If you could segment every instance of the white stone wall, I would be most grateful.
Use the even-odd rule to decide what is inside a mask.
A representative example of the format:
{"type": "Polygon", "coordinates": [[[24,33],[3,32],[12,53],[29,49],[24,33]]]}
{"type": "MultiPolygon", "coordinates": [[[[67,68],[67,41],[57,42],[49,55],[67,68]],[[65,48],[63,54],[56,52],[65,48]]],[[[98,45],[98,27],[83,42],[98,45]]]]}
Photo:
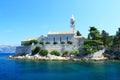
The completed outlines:
{"type": "Polygon", "coordinates": [[[16,55],[20,55],[24,53],[24,54],[28,54],[31,53],[31,48],[33,47],[29,46],[19,46],[17,47],[16,48],[16,55]]]}

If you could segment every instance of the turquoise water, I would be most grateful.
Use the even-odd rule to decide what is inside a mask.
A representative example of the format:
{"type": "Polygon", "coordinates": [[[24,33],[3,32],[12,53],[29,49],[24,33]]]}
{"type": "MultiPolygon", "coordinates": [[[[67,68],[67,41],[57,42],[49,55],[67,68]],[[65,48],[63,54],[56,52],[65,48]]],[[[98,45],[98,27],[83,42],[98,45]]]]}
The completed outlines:
{"type": "Polygon", "coordinates": [[[6,58],[7,54],[5,55],[0,54],[0,80],[120,80],[120,62],[118,61],[111,61],[103,62],[105,61],[89,62],[60,62],[56,61],[50,62],[51,61],[46,62],[30,61],[12,60],[6,58]]]}

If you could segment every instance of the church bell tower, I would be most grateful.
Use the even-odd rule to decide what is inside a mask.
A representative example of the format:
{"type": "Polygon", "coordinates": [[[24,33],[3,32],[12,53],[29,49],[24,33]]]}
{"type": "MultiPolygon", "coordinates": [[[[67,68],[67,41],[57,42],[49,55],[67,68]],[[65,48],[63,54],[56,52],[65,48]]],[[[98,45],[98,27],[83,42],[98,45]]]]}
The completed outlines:
{"type": "Polygon", "coordinates": [[[75,30],[75,19],[73,15],[72,16],[70,20],[70,32],[73,32],[74,34],[75,30]]]}

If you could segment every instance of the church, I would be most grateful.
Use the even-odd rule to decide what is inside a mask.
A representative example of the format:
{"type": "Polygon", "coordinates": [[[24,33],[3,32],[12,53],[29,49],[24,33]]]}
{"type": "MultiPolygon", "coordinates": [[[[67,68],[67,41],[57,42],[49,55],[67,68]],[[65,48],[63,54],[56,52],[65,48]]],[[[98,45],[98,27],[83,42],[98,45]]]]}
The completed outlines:
{"type": "Polygon", "coordinates": [[[83,37],[82,36],[78,36],[76,35],[75,24],[75,19],[73,15],[72,16],[70,19],[70,31],[66,32],[48,32],[47,36],[41,36],[37,38],[27,39],[21,42],[21,44],[27,41],[33,40],[34,39],[38,40],[39,43],[37,44],[33,44],[28,46],[24,46],[22,45],[17,47],[16,50],[16,54],[24,53],[26,54],[30,54],[33,48],[36,48],[34,47],[38,46],[49,51],[49,52],[53,50],[56,50],[60,52],[61,53],[66,52],[64,51],[68,51],[70,52],[77,49],[80,50],[82,50],[82,46],[84,42],[83,39],[83,37]],[[44,43],[44,45],[42,44],[40,43],[44,43]]]}

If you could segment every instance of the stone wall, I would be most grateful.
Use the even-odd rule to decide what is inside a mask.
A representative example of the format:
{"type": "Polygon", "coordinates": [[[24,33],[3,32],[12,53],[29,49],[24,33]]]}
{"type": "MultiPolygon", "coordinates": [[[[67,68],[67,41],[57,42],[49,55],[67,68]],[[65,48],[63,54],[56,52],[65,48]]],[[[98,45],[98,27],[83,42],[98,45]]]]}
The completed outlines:
{"type": "Polygon", "coordinates": [[[79,49],[79,51],[82,47],[83,46],[78,46],[74,44],[69,45],[71,44],[57,44],[55,45],[51,44],[47,44],[43,45],[37,44],[38,45],[26,46],[20,46],[16,48],[16,54],[19,55],[24,53],[25,54],[31,54],[31,50],[35,48],[37,46],[42,47],[40,48],[45,49],[49,51],[50,52],[54,50],[56,50],[60,52],[61,53],[66,52],[64,51],[69,51],[70,52],[74,50],[79,49]]]}
{"type": "Polygon", "coordinates": [[[28,54],[32,52],[31,51],[32,46],[19,46],[17,47],[16,48],[16,55],[28,54]]]}

